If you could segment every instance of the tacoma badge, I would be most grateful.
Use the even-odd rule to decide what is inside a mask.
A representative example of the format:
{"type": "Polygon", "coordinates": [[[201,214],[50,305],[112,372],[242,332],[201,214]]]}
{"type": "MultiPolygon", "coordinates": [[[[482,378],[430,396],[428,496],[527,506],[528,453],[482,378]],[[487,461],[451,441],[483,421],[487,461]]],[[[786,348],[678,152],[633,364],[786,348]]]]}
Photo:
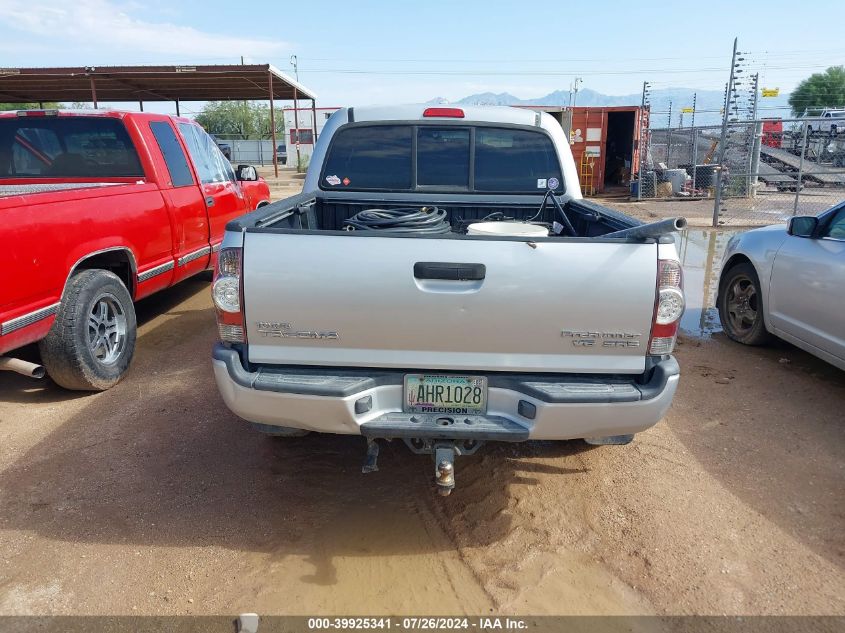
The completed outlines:
{"type": "Polygon", "coordinates": [[[281,322],[266,322],[258,321],[256,324],[258,332],[265,337],[288,338],[330,340],[335,340],[339,339],[338,333],[334,331],[300,330],[293,330],[291,323],[281,322]]]}

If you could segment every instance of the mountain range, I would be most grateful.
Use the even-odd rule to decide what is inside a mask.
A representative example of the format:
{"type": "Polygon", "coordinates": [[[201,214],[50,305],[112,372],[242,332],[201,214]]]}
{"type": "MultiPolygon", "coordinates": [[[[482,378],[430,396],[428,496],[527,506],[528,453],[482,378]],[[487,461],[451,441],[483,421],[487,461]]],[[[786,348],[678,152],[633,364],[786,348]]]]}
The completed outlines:
{"type": "MultiPolygon", "coordinates": [[[[651,127],[678,126],[681,122],[681,109],[693,107],[693,95],[695,95],[695,125],[716,125],[721,123],[721,112],[724,96],[723,91],[705,90],[697,90],[689,88],[675,87],[676,88],[651,89],[649,99],[652,114],[651,127]],[[671,102],[671,123],[669,116],[671,102]]],[[[459,105],[531,105],[570,106],[570,92],[566,90],[556,90],[546,95],[535,98],[521,99],[507,92],[499,93],[488,92],[473,94],[451,103],[459,105]]],[[[586,88],[577,92],[576,106],[633,106],[642,104],[642,95],[638,93],[623,95],[608,95],[586,88]]],[[[759,99],[758,117],[789,117],[788,93],[782,93],[777,97],[759,99]]],[[[432,104],[443,104],[451,102],[443,98],[435,98],[428,102],[432,104]]],[[[691,113],[684,113],[683,125],[688,126],[691,122],[691,113]]]]}

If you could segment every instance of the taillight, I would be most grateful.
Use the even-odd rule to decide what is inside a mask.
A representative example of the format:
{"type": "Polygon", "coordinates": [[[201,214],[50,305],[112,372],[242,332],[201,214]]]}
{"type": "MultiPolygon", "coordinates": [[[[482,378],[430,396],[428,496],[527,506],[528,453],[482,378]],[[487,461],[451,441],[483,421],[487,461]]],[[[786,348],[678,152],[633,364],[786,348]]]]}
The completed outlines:
{"type": "Polygon", "coordinates": [[[241,272],[242,248],[222,248],[218,254],[218,261],[212,286],[212,298],[216,309],[219,337],[221,341],[237,343],[246,343],[246,338],[242,299],[241,272]]]}
{"type": "Polygon", "coordinates": [[[431,107],[424,110],[423,117],[428,118],[432,117],[453,118],[464,118],[465,116],[464,111],[459,108],[437,107],[431,107]]]}
{"type": "Polygon", "coordinates": [[[680,323],[685,307],[685,299],[683,291],[683,277],[681,265],[677,260],[658,260],[657,298],[655,304],[651,334],[648,353],[652,355],[667,355],[673,351],[680,323]]]}

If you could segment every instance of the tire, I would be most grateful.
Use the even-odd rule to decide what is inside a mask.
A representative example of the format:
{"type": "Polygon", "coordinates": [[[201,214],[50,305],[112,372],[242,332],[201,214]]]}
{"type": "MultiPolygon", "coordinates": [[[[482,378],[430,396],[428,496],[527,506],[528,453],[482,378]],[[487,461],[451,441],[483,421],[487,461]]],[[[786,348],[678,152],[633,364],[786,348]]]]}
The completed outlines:
{"type": "Polygon", "coordinates": [[[751,263],[741,263],[730,268],[721,278],[717,303],[720,318],[724,332],[733,340],[746,345],[762,345],[771,340],[772,336],[765,328],[762,297],[758,275],[751,263]]]}
{"type": "Polygon", "coordinates": [[[113,273],[103,270],[83,270],[71,278],[66,288],[55,320],[48,334],[39,344],[43,364],[54,381],[65,389],[85,391],[101,391],[111,388],[123,377],[133,357],[136,340],[136,319],[132,299],[122,281],[113,273]]]}

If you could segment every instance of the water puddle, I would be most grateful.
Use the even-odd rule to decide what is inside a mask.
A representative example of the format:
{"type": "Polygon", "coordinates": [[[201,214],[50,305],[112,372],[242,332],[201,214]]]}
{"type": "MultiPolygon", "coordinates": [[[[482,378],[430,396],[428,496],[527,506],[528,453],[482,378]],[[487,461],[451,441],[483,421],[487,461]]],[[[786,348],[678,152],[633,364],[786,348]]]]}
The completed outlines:
{"type": "Polygon", "coordinates": [[[722,329],[716,307],[716,301],[723,254],[728,243],[732,236],[743,231],[731,230],[699,229],[688,229],[675,234],[675,242],[684,271],[684,289],[686,297],[686,310],[681,321],[681,328],[684,333],[706,338],[722,329]]]}

